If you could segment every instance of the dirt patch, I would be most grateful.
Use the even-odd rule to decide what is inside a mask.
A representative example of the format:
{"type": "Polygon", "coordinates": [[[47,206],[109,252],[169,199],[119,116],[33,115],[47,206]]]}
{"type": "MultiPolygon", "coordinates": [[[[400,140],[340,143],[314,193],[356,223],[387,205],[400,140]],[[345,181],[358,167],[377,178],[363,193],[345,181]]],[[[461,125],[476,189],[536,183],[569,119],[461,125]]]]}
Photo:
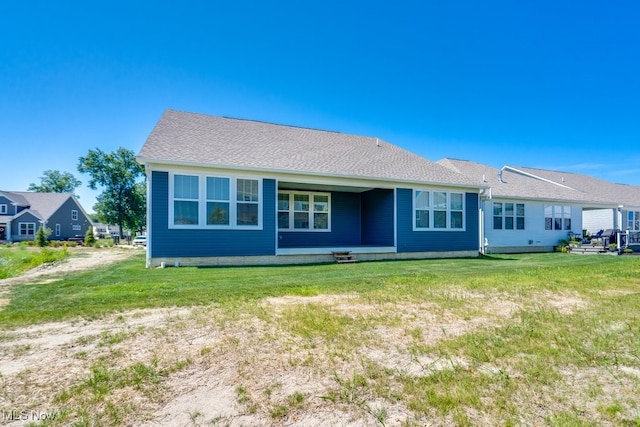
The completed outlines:
{"type": "MultiPolygon", "coordinates": [[[[121,372],[134,367],[147,367],[158,376],[151,384],[136,389],[135,383],[114,391],[100,404],[88,407],[92,411],[86,424],[109,425],[108,411],[116,411],[121,425],[157,427],[213,425],[222,426],[378,426],[381,418],[387,426],[456,424],[449,414],[418,415],[403,398],[402,380],[408,377],[423,378],[438,372],[460,370],[505,380],[523,374],[492,361],[478,365],[464,354],[438,355],[429,350],[439,343],[478,331],[507,326],[521,310],[544,306],[568,315],[589,305],[577,295],[542,293],[531,299],[510,295],[454,292],[443,296],[454,302],[447,309],[432,301],[373,303],[357,294],[276,297],[242,303],[240,307],[228,308],[216,306],[138,310],[107,316],[99,320],[49,323],[0,332],[0,410],[48,412],[68,408],[80,414],[85,400],[96,398],[91,387],[97,365],[109,372],[121,372]],[[306,312],[317,314],[320,320],[305,317],[306,312]],[[343,331],[342,322],[355,331],[343,331]],[[61,404],[65,393],[72,396],[61,404]],[[316,333],[305,335],[305,327],[316,333]],[[326,326],[312,323],[327,320],[326,326]]],[[[640,369],[624,365],[613,373],[597,369],[570,368],[561,372],[566,391],[549,389],[546,395],[529,395],[525,389],[514,392],[513,398],[522,403],[522,424],[545,425],[557,409],[559,392],[574,399],[587,414],[599,414],[593,393],[614,396],[621,389],[637,391],[640,369]]],[[[111,253],[91,252],[36,275],[39,280],[125,258],[137,251],[115,251],[111,253]]],[[[499,424],[500,418],[470,408],[467,415],[482,425],[499,424]]],[[[615,398],[599,400],[615,409],[615,398]]],[[[8,420],[7,425],[25,425],[22,420],[8,420]]],[[[28,283],[28,278],[13,279],[13,284],[28,283]]],[[[78,421],[79,414],[65,424],[78,421]]]]}

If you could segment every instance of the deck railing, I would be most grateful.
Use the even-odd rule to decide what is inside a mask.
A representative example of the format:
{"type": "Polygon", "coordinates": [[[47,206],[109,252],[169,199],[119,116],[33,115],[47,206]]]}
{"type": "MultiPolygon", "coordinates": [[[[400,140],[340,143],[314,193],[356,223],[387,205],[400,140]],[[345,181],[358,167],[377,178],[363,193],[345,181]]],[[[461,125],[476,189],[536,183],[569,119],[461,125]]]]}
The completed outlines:
{"type": "Polygon", "coordinates": [[[633,231],[627,230],[618,233],[618,240],[620,248],[625,248],[631,245],[640,245],[640,231],[633,231]]]}

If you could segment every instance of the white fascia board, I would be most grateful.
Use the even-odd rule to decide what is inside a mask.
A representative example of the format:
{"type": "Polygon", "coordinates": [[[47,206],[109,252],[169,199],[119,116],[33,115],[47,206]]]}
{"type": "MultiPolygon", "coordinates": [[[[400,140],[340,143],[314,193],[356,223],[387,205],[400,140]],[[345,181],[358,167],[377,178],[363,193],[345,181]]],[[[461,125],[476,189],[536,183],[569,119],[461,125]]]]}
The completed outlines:
{"type": "Polygon", "coordinates": [[[169,161],[156,162],[137,157],[138,161],[145,165],[151,171],[166,171],[168,167],[172,171],[176,170],[191,171],[197,170],[204,171],[217,171],[246,176],[259,176],[265,178],[271,178],[283,181],[291,181],[312,184],[328,184],[350,186],[385,188],[391,189],[401,187],[411,188],[420,187],[439,187],[463,189],[478,193],[489,186],[469,184],[461,184],[441,182],[405,180],[399,179],[371,177],[355,177],[351,175],[333,174],[272,169],[265,168],[243,167],[232,165],[216,165],[169,161]]]}
{"type": "Polygon", "coordinates": [[[579,191],[574,188],[558,182],[530,173],[521,170],[510,166],[506,165],[500,170],[508,170],[515,173],[545,182],[568,189],[579,191]]]}
{"type": "Polygon", "coordinates": [[[577,205],[584,207],[597,208],[615,208],[619,206],[617,204],[600,202],[595,202],[563,199],[535,198],[529,197],[515,196],[501,195],[497,196],[493,193],[492,200],[503,201],[517,201],[536,202],[546,204],[554,204],[577,205]]]}

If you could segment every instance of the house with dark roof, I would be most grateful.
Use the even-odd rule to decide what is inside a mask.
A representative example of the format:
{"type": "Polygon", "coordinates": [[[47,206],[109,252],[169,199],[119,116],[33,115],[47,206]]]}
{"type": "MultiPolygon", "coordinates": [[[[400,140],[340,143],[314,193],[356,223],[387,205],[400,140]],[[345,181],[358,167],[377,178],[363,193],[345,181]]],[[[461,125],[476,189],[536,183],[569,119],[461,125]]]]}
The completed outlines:
{"type": "Polygon", "coordinates": [[[634,221],[640,216],[640,187],[615,184],[584,175],[522,167],[505,166],[499,169],[466,160],[442,159],[438,163],[489,187],[480,200],[481,238],[486,240],[484,249],[493,252],[508,253],[549,251],[562,240],[568,240],[573,236],[582,236],[585,229],[594,235],[597,231],[607,229],[625,231],[630,230],[632,239],[637,239],[636,231],[640,230],[640,224],[634,221]]]}
{"type": "Polygon", "coordinates": [[[77,235],[84,235],[92,225],[91,220],[73,194],[5,191],[0,191],[0,241],[13,241],[34,240],[37,229],[43,225],[53,231],[49,237],[53,240],[64,240],[77,235]]]}
{"type": "Polygon", "coordinates": [[[478,213],[480,194],[487,185],[377,138],[254,121],[167,110],[157,123],[137,156],[138,161],[145,165],[148,185],[147,210],[147,265],[215,265],[293,263],[330,261],[334,252],[351,252],[361,259],[415,258],[450,256],[476,256],[479,249],[479,228],[478,213]]]}

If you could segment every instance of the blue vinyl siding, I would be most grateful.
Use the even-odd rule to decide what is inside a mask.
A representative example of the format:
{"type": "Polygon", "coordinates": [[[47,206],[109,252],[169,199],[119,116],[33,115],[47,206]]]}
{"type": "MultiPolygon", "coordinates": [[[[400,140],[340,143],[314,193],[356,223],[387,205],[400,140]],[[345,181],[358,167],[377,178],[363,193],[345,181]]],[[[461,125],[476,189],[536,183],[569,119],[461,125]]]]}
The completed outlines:
{"type": "Polygon", "coordinates": [[[397,208],[398,222],[397,226],[398,252],[445,251],[462,251],[478,249],[479,222],[478,215],[478,195],[474,193],[465,193],[465,231],[413,231],[413,225],[414,215],[412,198],[413,194],[411,189],[397,189],[397,208]]]}
{"type": "Polygon", "coordinates": [[[150,258],[195,257],[241,256],[275,255],[275,232],[276,220],[275,216],[276,190],[275,180],[264,178],[262,199],[263,207],[263,230],[224,230],[194,229],[169,229],[168,224],[169,203],[168,184],[168,172],[152,172],[151,181],[151,204],[152,213],[150,258]]]}
{"type": "Polygon", "coordinates": [[[394,246],[394,194],[393,190],[375,189],[362,193],[361,198],[362,209],[361,215],[362,245],[369,246],[394,246]]]}
{"type": "Polygon", "coordinates": [[[12,216],[16,214],[16,207],[11,203],[14,203],[10,200],[2,196],[0,196],[0,204],[6,205],[7,211],[6,213],[1,215],[3,215],[12,216]]]}
{"type": "Polygon", "coordinates": [[[361,239],[361,221],[360,223],[361,202],[359,193],[353,193],[335,192],[331,194],[331,232],[315,231],[311,232],[291,231],[280,231],[278,234],[278,246],[281,248],[304,247],[323,247],[360,245],[361,239]]]}
{"type": "Polygon", "coordinates": [[[41,224],[39,219],[29,212],[24,214],[18,218],[12,219],[11,230],[12,240],[34,240],[35,236],[35,232],[40,228],[41,224]],[[35,228],[34,235],[24,235],[20,236],[19,233],[21,223],[35,223],[35,228]]]}

